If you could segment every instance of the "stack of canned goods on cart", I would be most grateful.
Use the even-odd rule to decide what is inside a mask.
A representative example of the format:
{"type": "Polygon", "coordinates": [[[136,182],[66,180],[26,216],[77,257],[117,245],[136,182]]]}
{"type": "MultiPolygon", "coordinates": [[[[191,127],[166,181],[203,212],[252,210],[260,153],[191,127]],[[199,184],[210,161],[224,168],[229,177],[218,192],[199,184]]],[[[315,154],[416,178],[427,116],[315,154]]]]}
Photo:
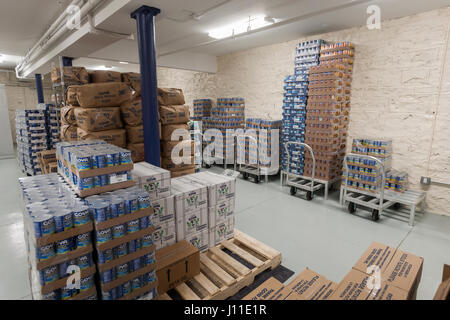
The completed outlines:
{"type": "Polygon", "coordinates": [[[93,227],[89,210],[82,200],[72,193],[68,185],[56,174],[51,174],[32,177],[20,178],[19,182],[24,202],[24,214],[25,236],[30,267],[30,277],[33,299],[44,300],[97,299],[94,276],[96,270],[92,258],[93,247],[91,241],[93,227]],[[68,281],[68,276],[77,269],[81,273],[79,286],[69,286],[68,281]]]}
{"type": "Polygon", "coordinates": [[[212,100],[210,99],[198,99],[193,101],[193,115],[190,119],[196,121],[201,121],[206,117],[210,117],[211,113],[212,104],[212,100]]]}
{"type": "Polygon", "coordinates": [[[44,110],[16,110],[15,118],[17,153],[17,157],[19,165],[23,172],[29,175],[37,175],[42,173],[38,160],[37,155],[39,151],[47,150],[47,130],[44,110]]]}
{"type": "Polygon", "coordinates": [[[56,155],[58,163],[58,171],[74,188],[77,193],[81,196],[86,196],[128,187],[132,185],[131,171],[133,167],[130,151],[119,147],[102,142],[96,141],[91,141],[79,142],[62,142],[57,144],[56,155]]]}
{"type": "Polygon", "coordinates": [[[95,242],[97,257],[96,261],[100,279],[99,284],[102,300],[137,299],[146,296],[152,298],[156,297],[155,252],[155,247],[152,240],[152,234],[154,230],[151,219],[152,211],[149,193],[137,187],[129,188],[87,197],[86,202],[92,213],[95,229],[95,242]]]}

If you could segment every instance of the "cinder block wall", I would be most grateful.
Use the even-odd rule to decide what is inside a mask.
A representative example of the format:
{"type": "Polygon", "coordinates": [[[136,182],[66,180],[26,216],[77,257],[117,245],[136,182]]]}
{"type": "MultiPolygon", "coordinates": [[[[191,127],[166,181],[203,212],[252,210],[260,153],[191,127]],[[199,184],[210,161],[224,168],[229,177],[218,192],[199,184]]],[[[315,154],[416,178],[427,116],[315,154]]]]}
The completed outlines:
{"type": "MultiPolygon", "coordinates": [[[[383,22],[380,30],[369,31],[366,26],[302,38],[291,41],[234,53],[219,57],[218,73],[214,75],[201,75],[187,71],[165,70],[157,75],[160,86],[177,86],[185,90],[187,102],[191,104],[193,98],[211,97],[215,92],[217,97],[240,96],[246,98],[246,117],[254,116],[281,119],[281,114],[283,79],[294,72],[295,45],[301,41],[320,38],[331,41],[350,41],[356,44],[356,54],[353,77],[348,147],[350,148],[352,139],[358,137],[393,139],[394,147],[393,168],[409,172],[411,189],[422,189],[419,183],[421,176],[430,176],[434,179],[450,183],[450,49],[449,45],[450,23],[450,7],[403,18],[383,22]]],[[[428,190],[428,211],[450,216],[450,188],[431,186],[428,190]]]]}

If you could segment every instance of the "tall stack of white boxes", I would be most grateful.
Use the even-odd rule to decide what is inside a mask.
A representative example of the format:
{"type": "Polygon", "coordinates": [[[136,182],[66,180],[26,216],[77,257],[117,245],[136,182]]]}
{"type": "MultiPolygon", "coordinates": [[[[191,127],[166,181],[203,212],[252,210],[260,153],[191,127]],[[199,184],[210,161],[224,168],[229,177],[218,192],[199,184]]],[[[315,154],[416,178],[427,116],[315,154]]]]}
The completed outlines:
{"type": "Polygon", "coordinates": [[[207,172],[202,172],[171,179],[168,171],[144,162],[135,164],[132,174],[133,180],[140,186],[150,193],[151,203],[155,212],[152,220],[155,230],[153,241],[158,249],[171,245],[178,241],[185,240],[191,243],[202,252],[219,243],[234,236],[235,182],[234,178],[207,172]]]}

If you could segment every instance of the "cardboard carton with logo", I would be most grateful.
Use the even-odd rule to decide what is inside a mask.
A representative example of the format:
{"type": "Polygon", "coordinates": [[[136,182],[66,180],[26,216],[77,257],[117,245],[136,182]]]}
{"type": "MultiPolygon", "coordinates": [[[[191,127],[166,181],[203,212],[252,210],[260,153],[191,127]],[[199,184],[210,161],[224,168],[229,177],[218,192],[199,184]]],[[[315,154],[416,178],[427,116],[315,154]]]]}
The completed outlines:
{"type": "Polygon", "coordinates": [[[80,128],[77,128],[77,132],[78,140],[102,140],[108,143],[121,147],[126,147],[126,133],[124,129],[118,129],[93,132],[86,131],[80,128]]]}
{"type": "Polygon", "coordinates": [[[123,125],[120,114],[120,109],[117,107],[91,108],[86,108],[78,107],[73,110],[76,121],[78,127],[86,131],[92,132],[103,131],[108,130],[119,129],[123,127],[123,125]]]}
{"type": "Polygon", "coordinates": [[[200,273],[200,257],[199,250],[186,241],[181,241],[173,245],[157,250],[155,254],[156,260],[156,273],[158,280],[158,294],[162,294],[182,283],[192,278],[200,273]]]}
{"type": "Polygon", "coordinates": [[[127,136],[127,141],[130,143],[144,143],[144,134],[143,125],[138,125],[140,126],[126,126],[127,136]]]}
{"type": "Polygon", "coordinates": [[[377,266],[381,272],[384,272],[392,259],[397,249],[377,242],[373,242],[369,247],[363,254],[356,263],[353,267],[353,269],[358,270],[365,273],[369,273],[368,268],[373,266],[377,266]]]}
{"type": "Polygon", "coordinates": [[[219,223],[212,225],[209,230],[209,242],[210,246],[214,246],[217,245],[226,240],[228,240],[234,237],[234,233],[235,219],[234,215],[232,215],[228,217],[223,221],[219,223]]]}
{"type": "Polygon", "coordinates": [[[159,116],[160,120],[163,125],[172,124],[181,124],[189,122],[190,118],[189,107],[186,105],[170,105],[166,106],[159,106],[159,116]]]}
{"type": "Polygon", "coordinates": [[[270,277],[269,279],[264,282],[254,290],[242,299],[245,300],[269,300],[281,290],[285,287],[282,283],[273,277],[270,277]]]}
{"type": "Polygon", "coordinates": [[[229,217],[233,216],[234,215],[235,203],[235,199],[234,197],[227,200],[223,201],[219,203],[214,206],[208,208],[209,214],[208,213],[209,219],[209,224],[211,228],[216,225],[224,221],[229,217]]]}
{"type": "Polygon", "coordinates": [[[146,162],[140,162],[134,164],[134,168],[132,171],[132,178],[135,183],[148,192],[150,196],[151,202],[157,199],[166,198],[170,196],[171,184],[170,172],[166,170],[159,167],[154,166],[146,162]]]}
{"type": "Polygon", "coordinates": [[[174,219],[159,223],[154,225],[155,229],[152,240],[155,245],[157,250],[165,247],[170,246],[176,243],[176,223],[174,219]]]}
{"type": "Polygon", "coordinates": [[[194,211],[202,209],[207,209],[207,187],[197,182],[191,180],[185,177],[181,177],[177,178],[171,178],[171,185],[172,193],[175,197],[175,213],[177,217],[180,216],[180,217],[194,211]]]}
{"type": "Polygon", "coordinates": [[[123,120],[127,125],[132,126],[137,126],[142,125],[142,99],[140,98],[130,100],[126,101],[120,105],[120,108],[123,120]]]}
{"type": "Polygon", "coordinates": [[[210,247],[209,240],[209,233],[207,229],[202,230],[202,231],[188,235],[185,240],[187,241],[195,247],[201,252],[205,252],[210,247]]]}
{"type": "Polygon", "coordinates": [[[200,232],[205,229],[208,230],[208,212],[206,208],[200,209],[183,214],[176,214],[176,221],[177,231],[176,229],[177,237],[177,241],[185,239],[189,236],[196,233],[200,232]]]}
{"type": "Polygon", "coordinates": [[[181,89],[171,88],[158,88],[158,102],[160,106],[180,105],[184,105],[185,101],[183,93],[181,89]]]}
{"type": "Polygon", "coordinates": [[[174,196],[169,196],[169,197],[157,199],[152,201],[152,206],[154,210],[154,214],[151,216],[153,225],[158,225],[165,222],[170,221],[175,221],[175,213],[174,196]]]}

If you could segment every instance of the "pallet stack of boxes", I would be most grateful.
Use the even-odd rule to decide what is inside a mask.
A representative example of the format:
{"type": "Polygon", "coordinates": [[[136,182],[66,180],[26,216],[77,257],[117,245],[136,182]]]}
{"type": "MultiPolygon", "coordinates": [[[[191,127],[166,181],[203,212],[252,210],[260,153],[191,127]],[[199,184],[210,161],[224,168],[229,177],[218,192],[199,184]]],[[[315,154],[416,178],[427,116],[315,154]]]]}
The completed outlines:
{"type": "Polygon", "coordinates": [[[55,149],[56,143],[60,142],[60,113],[59,108],[55,107],[55,105],[51,104],[38,104],[37,107],[38,110],[43,110],[45,115],[45,119],[47,132],[47,145],[48,149],[55,149]]]}
{"type": "Polygon", "coordinates": [[[305,123],[306,117],[306,109],[308,98],[309,70],[311,67],[319,65],[320,51],[321,45],[325,42],[322,40],[312,40],[304,42],[298,44],[296,48],[295,67],[295,74],[285,78],[283,105],[282,146],[282,167],[283,171],[299,175],[304,175],[304,148],[294,144],[289,145],[285,147],[288,142],[305,142],[305,133],[306,127],[305,123]],[[288,169],[288,156],[290,163],[288,169]],[[288,153],[286,151],[287,147],[288,153]]]}
{"type": "MultiPolygon", "coordinates": [[[[327,181],[333,180],[341,176],[342,165],[345,154],[346,139],[349,120],[351,78],[354,53],[354,45],[348,42],[322,44],[320,54],[320,66],[311,67],[309,78],[305,142],[312,147],[316,161],[315,178],[327,181]]],[[[312,176],[313,163],[311,155],[305,154],[305,161],[304,176],[312,176]]]]}
{"type": "Polygon", "coordinates": [[[175,210],[174,197],[171,193],[171,183],[170,172],[164,169],[157,167],[145,162],[136,163],[132,173],[133,181],[142,189],[148,192],[154,212],[151,218],[154,227],[153,242],[157,250],[175,244],[176,240],[175,210]]]}
{"type": "Polygon", "coordinates": [[[202,121],[204,117],[210,117],[211,115],[212,101],[211,99],[197,99],[193,101],[193,115],[190,120],[198,121],[202,121]]]}
{"type": "Polygon", "coordinates": [[[30,280],[33,300],[72,300],[97,299],[94,277],[96,271],[92,256],[93,251],[92,240],[93,225],[91,219],[89,209],[79,197],[73,193],[69,185],[58,174],[51,174],[33,177],[19,178],[19,184],[22,192],[24,220],[24,229],[30,272],[30,280]],[[67,286],[69,276],[78,266],[80,273],[80,287],[71,288],[67,286]]]}

